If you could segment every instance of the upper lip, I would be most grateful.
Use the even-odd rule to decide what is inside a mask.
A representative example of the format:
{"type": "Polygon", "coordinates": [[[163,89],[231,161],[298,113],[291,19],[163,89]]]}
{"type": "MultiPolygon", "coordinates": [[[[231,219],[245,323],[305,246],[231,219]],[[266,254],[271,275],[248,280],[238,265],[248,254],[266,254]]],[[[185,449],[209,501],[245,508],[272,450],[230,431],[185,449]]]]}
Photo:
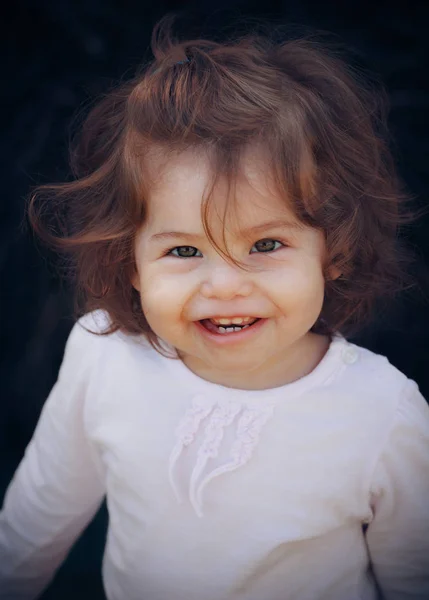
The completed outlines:
{"type": "Polygon", "coordinates": [[[212,315],[203,317],[197,320],[214,319],[222,319],[239,317],[248,318],[253,318],[258,319],[263,317],[256,316],[255,314],[250,314],[238,313],[238,312],[234,314],[224,315],[212,315]]]}

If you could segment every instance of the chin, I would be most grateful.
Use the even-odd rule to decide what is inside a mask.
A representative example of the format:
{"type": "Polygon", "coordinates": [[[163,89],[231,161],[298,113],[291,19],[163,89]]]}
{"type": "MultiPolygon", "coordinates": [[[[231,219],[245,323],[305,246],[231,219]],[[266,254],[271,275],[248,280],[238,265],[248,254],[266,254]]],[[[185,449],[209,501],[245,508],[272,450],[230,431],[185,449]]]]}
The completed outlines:
{"type": "Polygon", "coordinates": [[[222,357],[217,360],[210,360],[206,362],[210,367],[222,370],[224,372],[232,373],[243,372],[249,372],[255,370],[259,368],[266,362],[266,357],[264,361],[253,360],[248,358],[242,358],[241,361],[239,355],[232,361],[230,356],[228,357],[222,357]]]}

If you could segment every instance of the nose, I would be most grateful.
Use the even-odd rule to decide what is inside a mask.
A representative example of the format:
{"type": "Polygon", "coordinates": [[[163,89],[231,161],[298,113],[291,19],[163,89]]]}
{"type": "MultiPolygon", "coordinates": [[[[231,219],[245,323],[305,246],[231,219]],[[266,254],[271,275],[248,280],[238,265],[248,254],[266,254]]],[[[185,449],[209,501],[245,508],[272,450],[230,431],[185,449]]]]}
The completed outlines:
{"type": "Polygon", "coordinates": [[[208,270],[201,286],[201,294],[206,298],[216,298],[224,300],[232,299],[237,296],[241,296],[245,297],[250,295],[253,289],[253,285],[250,279],[250,274],[246,271],[237,266],[229,264],[224,259],[222,264],[212,265],[208,270]]]}

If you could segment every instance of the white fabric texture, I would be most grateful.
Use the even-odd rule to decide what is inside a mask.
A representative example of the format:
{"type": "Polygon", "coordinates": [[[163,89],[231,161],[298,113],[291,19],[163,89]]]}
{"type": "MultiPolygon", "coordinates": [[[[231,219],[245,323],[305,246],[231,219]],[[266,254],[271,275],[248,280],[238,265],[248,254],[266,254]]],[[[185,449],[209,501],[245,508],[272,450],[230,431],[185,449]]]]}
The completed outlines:
{"type": "Polygon", "coordinates": [[[0,517],[0,600],[28,600],[39,597],[75,542],[107,496],[109,525],[102,572],[107,600],[376,600],[382,590],[385,600],[421,600],[429,598],[429,408],[416,383],[400,372],[384,357],[335,335],[326,355],[312,373],[288,385],[264,391],[235,390],[207,382],[190,371],[181,361],[162,357],[141,337],[118,333],[97,337],[83,328],[102,331],[108,322],[105,314],[99,311],[83,316],[70,333],[58,379],[45,404],[33,436],[6,493],[0,517]]]}

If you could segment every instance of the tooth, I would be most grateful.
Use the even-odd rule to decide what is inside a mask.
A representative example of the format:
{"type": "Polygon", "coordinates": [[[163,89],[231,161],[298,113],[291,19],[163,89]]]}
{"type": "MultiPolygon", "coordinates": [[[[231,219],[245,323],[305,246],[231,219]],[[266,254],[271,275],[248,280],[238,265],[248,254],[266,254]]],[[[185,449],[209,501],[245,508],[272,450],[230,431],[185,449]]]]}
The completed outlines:
{"type": "Polygon", "coordinates": [[[241,325],[249,322],[254,319],[251,317],[236,317],[232,318],[227,318],[211,319],[211,320],[214,324],[221,325],[228,325],[232,324],[241,325]]]}

